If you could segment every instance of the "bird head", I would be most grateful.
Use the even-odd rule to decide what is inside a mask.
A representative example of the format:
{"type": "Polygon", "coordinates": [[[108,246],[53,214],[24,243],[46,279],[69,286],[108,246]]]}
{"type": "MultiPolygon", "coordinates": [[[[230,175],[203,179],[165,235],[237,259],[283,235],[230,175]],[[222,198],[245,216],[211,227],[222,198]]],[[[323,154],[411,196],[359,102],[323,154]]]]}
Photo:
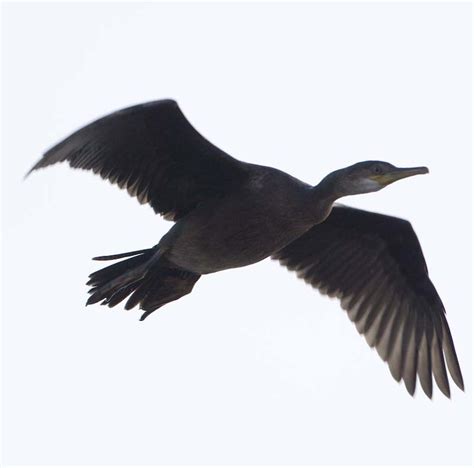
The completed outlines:
{"type": "Polygon", "coordinates": [[[408,177],[420,174],[425,174],[429,172],[428,168],[424,167],[399,168],[389,163],[381,161],[364,161],[334,172],[331,174],[335,188],[339,196],[355,195],[377,191],[398,180],[408,177]]]}

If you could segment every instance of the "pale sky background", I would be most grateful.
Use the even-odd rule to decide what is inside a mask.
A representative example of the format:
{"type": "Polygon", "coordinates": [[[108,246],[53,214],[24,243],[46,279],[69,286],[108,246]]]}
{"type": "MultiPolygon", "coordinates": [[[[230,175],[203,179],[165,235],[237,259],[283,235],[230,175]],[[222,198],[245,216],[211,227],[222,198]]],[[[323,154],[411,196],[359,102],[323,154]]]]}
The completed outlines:
{"type": "Polygon", "coordinates": [[[85,4],[4,5],[2,114],[3,270],[4,462],[12,464],[121,464],[196,463],[455,464],[471,462],[471,211],[471,13],[469,4],[373,4],[85,4]],[[365,159],[382,159],[400,166],[427,165],[431,175],[406,180],[374,194],[343,199],[345,204],[410,219],[419,237],[433,281],[443,299],[466,382],[465,394],[452,385],[452,400],[445,399],[437,389],[431,402],[420,391],[412,399],[401,384],[394,382],[387,367],[359,335],[336,301],[323,297],[271,260],[202,278],[190,295],[163,308],[141,323],[138,312],[94,306],[85,308],[87,275],[100,267],[91,257],[150,247],[172,226],[123,192],[91,174],[58,166],[21,179],[43,151],[87,122],[124,106],[166,97],[174,97],[195,127],[212,142],[239,159],[280,168],[312,184],[331,171],[365,159]]]}

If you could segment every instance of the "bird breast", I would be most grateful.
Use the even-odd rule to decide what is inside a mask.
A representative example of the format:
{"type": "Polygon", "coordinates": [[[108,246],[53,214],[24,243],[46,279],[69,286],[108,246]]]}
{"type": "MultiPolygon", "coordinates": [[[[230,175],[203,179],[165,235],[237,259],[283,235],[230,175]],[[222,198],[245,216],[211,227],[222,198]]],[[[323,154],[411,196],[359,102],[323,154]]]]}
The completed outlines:
{"type": "Polygon", "coordinates": [[[182,268],[202,274],[249,265],[264,259],[301,235],[315,223],[308,222],[304,215],[304,194],[308,190],[303,183],[293,183],[273,177],[262,176],[252,180],[244,187],[222,199],[213,201],[199,207],[177,223],[162,240],[160,245],[165,255],[174,263],[182,268]]]}

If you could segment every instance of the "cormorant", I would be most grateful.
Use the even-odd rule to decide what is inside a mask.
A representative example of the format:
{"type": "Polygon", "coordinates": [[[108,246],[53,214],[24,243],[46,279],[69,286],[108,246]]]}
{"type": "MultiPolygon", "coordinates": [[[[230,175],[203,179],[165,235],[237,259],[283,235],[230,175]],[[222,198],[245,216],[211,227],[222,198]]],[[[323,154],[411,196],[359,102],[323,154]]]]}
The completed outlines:
{"type": "Polygon", "coordinates": [[[410,223],[402,219],[334,204],[339,197],[378,191],[394,181],[428,171],[426,167],[398,168],[383,161],[365,161],[331,173],[313,187],[279,170],[236,160],[205,140],[191,125],[173,100],[161,100],[131,107],[110,114],[80,129],[49,150],[30,171],[68,160],[71,167],[90,170],[126,190],[141,203],[149,203],[156,213],[175,223],[153,248],[94,258],[98,260],[126,259],[91,274],[88,284],[92,286],[87,304],[100,303],[112,307],[130,296],[124,308],[130,309],[137,305],[145,311],[141,320],[160,307],[191,292],[201,275],[252,264],[268,257],[275,259],[323,293],[340,299],[342,306],[371,347],[375,347],[397,381],[403,380],[409,393],[414,394],[417,374],[426,396],[432,397],[432,375],[443,394],[449,397],[450,391],[445,362],[454,382],[463,390],[463,379],[442,303],[430,279],[418,239],[410,223]]]}

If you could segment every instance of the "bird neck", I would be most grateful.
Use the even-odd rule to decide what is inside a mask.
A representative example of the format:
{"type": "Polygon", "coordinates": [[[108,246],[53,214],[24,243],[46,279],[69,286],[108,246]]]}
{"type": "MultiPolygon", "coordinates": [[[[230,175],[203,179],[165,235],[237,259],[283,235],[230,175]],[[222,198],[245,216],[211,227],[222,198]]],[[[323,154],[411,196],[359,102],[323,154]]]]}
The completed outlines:
{"type": "Polygon", "coordinates": [[[338,183],[339,179],[337,171],[327,176],[318,184],[310,189],[309,200],[309,210],[314,221],[319,223],[325,220],[329,215],[336,200],[344,195],[343,191],[340,188],[338,183]]]}

